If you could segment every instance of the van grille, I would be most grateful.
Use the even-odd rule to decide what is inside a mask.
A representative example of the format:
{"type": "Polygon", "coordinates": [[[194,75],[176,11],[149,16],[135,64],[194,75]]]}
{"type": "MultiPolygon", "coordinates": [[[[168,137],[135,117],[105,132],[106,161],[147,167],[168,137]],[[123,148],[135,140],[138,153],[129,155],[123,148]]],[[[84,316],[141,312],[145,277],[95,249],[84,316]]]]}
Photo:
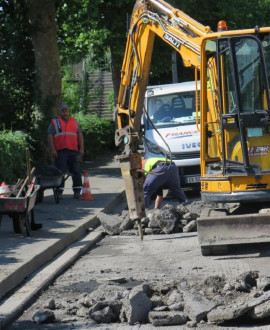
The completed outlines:
{"type": "Polygon", "coordinates": [[[178,153],[172,153],[172,160],[191,159],[192,158],[200,158],[200,152],[198,151],[195,152],[178,153]]]}

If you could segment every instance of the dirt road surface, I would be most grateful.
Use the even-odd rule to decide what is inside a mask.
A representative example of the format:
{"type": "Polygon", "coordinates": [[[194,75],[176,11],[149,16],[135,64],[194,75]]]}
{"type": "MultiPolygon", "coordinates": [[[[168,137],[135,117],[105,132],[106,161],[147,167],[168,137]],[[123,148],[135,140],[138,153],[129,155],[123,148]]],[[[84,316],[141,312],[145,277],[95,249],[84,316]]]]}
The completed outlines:
{"type": "MultiPolygon", "coordinates": [[[[220,255],[203,257],[199,247],[196,232],[165,235],[148,235],[141,241],[138,236],[106,236],[93,248],[76,262],[69,270],[58,278],[39,298],[9,329],[13,330],[18,329],[88,329],[92,328],[103,329],[159,329],[149,324],[136,325],[120,324],[93,324],[86,319],[68,312],[64,305],[71,307],[80,299],[88,293],[107,283],[121,283],[130,288],[145,282],[167,283],[187,281],[189,283],[203,283],[207,279],[216,276],[222,276],[229,280],[234,280],[245,272],[256,271],[262,276],[268,276],[270,272],[269,258],[270,254],[270,246],[265,244],[233,247],[227,255],[220,255]],[[32,319],[35,312],[43,308],[53,298],[57,307],[60,307],[55,310],[56,320],[53,324],[35,324],[32,319]]],[[[236,326],[224,327],[200,323],[196,327],[207,329],[270,329],[270,325],[236,326]]],[[[167,326],[160,329],[188,329],[188,326],[167,326]]]]}

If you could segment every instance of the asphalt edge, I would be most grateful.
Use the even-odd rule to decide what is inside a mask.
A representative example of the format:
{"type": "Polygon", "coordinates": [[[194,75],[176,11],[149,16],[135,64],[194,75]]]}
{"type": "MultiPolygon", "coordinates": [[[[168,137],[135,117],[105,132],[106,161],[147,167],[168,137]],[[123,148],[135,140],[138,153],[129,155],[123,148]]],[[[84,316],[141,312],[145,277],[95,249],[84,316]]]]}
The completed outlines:
{"type": "MultiPolygon", "coordinates": [[[[49,262],[70,245],[80,239],[86,234],[88,229],[92,227],[94,228],[101,224],[96,214],[91,216],[91,218],[80,226],[76,228],[73,232],[63,236],[61,239],[33,258],[19,268],[13,273],[5,279],[0,283],[0,290],[1,294],[0,299],[5,299],[4,297],[17,287],[24,281],[32,274],[48,262],[49,262]]],[[[122,191],[118,193],[117,192],[117,196],[111,200],[105,208],[100,211],[102,212],[110,212],[120,203],[124,200],[125,192],[126,191],[122,191]]]]}
{"type": "Polygon", "coordinates": [[[6,329],[13,322],[22,314],[24,310],[39,293],[46,288],[65,270],[83,254],[87,252],[96,242],[103,238],[104,235],[102,230],[98,229],[89,234],[80,241],[75,242],[59,256],[47,266],[46,266],[35,275],[13,295],[4,302],[0,307],[0,330],[6,329]]]}
{"type": "Polygon", "coordinates": [[[71,244],[82,237],[86,232],[89,227],[95,227],[99,225],[99,221],[95,214],[89,220],[78,227],[72,232],[63,236],[63,237],[52,245],[47,248],[24,264],[2,281],[0,284],[1,299],[11,291],[14,289],[30,275],[45,264],[51,260],[67,247],[67,246],[71,244]]]}

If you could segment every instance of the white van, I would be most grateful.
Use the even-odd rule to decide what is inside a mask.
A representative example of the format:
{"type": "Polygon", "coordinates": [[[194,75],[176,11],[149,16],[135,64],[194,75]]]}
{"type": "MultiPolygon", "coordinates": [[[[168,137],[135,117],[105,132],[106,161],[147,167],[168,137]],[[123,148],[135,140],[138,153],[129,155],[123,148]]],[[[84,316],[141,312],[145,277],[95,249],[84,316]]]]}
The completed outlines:
{"type": "MultiPolygon", "coordinates": [[[[158,147],[165,149],[167,154],[171,153],[172,160],[178,166],[180,176],[181,186],[185,187],[198,189],[200,180],[200,133],[197,128],[196,123],[196,111],[195,98],[196,84],[194,80],[190,82],[153,86],[148,86],[145,95],[145,112],[143,117],[144,131],[145,158],[155,157],[157,154],[158,147]]],[[[199,96],[200,83],[197,84],[198,94],[199,96]]]]}

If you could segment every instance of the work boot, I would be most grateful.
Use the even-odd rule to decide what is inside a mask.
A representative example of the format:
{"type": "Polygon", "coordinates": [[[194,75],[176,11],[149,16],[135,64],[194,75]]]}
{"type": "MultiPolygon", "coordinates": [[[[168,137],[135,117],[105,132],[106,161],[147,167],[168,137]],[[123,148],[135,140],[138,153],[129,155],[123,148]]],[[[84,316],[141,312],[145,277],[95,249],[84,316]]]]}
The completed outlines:
{"type": "Polygon", "coordinates": [[[31,230],[38,230],[42,228],[42,224],[33,222],[31,222],[31,230]]]}
{"type": "Polygon", "coordinates": [[[79,199],[80,195],[80,191],[74,191],[74,193],[73,198],[78,199],[79,199]]]}

